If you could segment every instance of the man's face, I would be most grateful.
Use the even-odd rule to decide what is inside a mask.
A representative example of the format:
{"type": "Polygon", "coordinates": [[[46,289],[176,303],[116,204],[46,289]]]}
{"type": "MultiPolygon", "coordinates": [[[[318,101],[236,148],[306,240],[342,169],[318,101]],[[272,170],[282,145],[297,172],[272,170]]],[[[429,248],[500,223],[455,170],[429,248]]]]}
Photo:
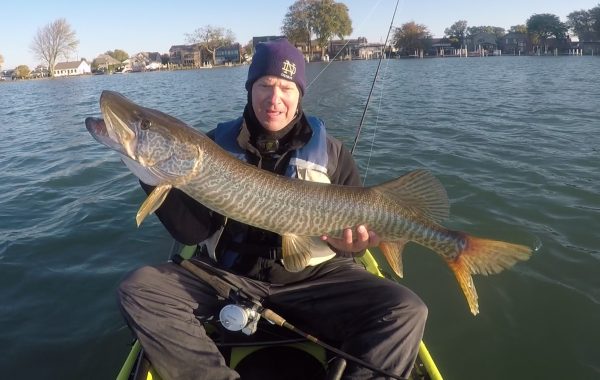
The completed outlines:
{"type": "Polygon", "coordinates": [[[300,97],[300,92],[297,86],[294,82],[275,76],[263,76],[254,82],[252,89],[252,106],[257,119],[266,130],[273,132],[279,131],[289,124],[295,117],[300,97]]]}

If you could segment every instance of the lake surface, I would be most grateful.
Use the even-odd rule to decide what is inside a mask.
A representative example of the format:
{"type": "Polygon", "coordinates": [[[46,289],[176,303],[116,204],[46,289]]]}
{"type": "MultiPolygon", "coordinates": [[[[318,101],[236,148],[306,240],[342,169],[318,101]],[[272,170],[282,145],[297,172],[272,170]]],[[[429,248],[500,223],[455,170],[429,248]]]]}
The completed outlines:
{"type": "MultiPolygon", "coordinates": [[[[451,217],[444,225],[474,234],[539,247],[532,259],[496,276],[475,276],[481,313],[473,318],[451,272],[435,253],[412,244],[404,252],[405,283],[425,300],[430,313],[424,339],[446,379],[600,379],[600,74],[600,57],[491,57],[384,61],[355,155],[368,185],[395,178],[409,170],[426,167],[445,185],[451,202],[451,217]]],[[[205,132],[219,122],[239,116],[247,99],[243,86],[247,67],[88,77],[0,83],[0,368],[3,378],[34,379],[114,379],[130,347],[131,337],[119,313],[114,291],[125,274],[139,266],[166,261],[172,240],[154,216],[136,229],[134,216],[144,196],[135,179],[115,154],[94,141],[82,123],[87,116],[100,116],[98,101],[102,89],[118,90],[140,104],[162,110],[205,132]]],[[[351,147],[377,66],[377,61],[334,62],[323,72],[325,63],[308,64],[308,80],[317,79],[310,86],[303,102],[305,110],[324,119],[330,132],[351,147]]]]}

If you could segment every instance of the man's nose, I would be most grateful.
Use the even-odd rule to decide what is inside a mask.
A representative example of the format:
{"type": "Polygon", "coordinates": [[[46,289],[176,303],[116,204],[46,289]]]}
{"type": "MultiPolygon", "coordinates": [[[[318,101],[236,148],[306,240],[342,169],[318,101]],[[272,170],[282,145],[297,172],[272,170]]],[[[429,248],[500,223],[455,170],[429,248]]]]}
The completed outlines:
{"type": "Polygon", "coordinates": [[[269,95],[269,99],[271,104],[279,104],[281,101],[281,91],[276,87],[272,87],[269,95]]]}

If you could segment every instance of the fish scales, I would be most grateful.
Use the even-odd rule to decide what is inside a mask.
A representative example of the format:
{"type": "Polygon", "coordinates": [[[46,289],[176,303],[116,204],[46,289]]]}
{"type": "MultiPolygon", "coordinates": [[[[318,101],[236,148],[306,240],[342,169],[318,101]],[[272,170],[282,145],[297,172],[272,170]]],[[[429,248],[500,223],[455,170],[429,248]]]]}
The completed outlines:
{"type": "Polygon", "coordinates": [[[309,264],[311,256],[319,250],[315,244],[325,245],[317,238],[325,234],[338,238],[344,229],[363,224],[370,230],[376,232],[381,242],[379,247],[395,272],[402,276],[402,252],[406,242],[414,242],[433,250],[445,260],[455,275],[473,314],[479,313],[478,298],[471,275],[497,273],[531,256],[532,250],[527,246],[471,236],[463,232],[448,230],[440,224],[448,217],[449,204],[446,193],[440,182],[425,170],[416,170],[396,179],[373,187],[361,188],[309,182],[276,175],[242,162],[226,152],[205,135],[182,122],[162,112],[139,106],[118,93],[104,90],[99,101],[104,119],[87,118],[85,122],[89,132],[100,142],[120,153],[126,165],[142,180],[155,188],[141,207],[136,218],[138,224],[150,213],[160,206],[171,188],[176,187],[207,207],[229,218],[280,234],[283,238],[283,263],[287,270],[299,271],[309,264]]]}

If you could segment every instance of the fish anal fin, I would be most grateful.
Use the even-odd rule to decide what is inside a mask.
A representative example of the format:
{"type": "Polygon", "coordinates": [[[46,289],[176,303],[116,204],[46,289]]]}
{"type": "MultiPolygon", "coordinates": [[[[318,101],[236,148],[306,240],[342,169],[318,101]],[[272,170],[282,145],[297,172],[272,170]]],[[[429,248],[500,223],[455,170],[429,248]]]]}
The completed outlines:
{"type": "Polygon", "coordinates": [[[439,223],[448,218],[449,214],[449,202],[446,191],[438,179],[426,170],[414,170],[396,179],[373,187],[372,189],[417,215],[425,217],[439,223]]]}
{"type": "Polygon", "coordinates": [[[282,259],[285,269],[291,272],[298,272],[308,266],[311,256],[313,241],[311,237],[288,234],[284,234],[282,237],[282,259]]]}
{"type": "Polygon", "coordinates": [[[381,242],[378,247],[383,253],[392,270],[400,277],[403,277],[403,272],[402,253],[407,240],[400,240],[400,241],[388,242],[381,242]]]}
{"type": "Polygon", "coordinates": [[[454,260],[446,260],[449,266],[453,272],[467,300],[470,310],[473,315],[477,315],[479,312],[478,297],[477,292],[468,266],[460,257],[454,260]]]}
{"type": "Polygon", "coordinates": [[[140,207],[136,215],[136,221],[138,228],[145,218],[152,213],[157,210],[164,201],[172,187],[172,184],[167,184],[163,185],[160,185],[154,188],[154,189],[149,195],[140,207]]]}

